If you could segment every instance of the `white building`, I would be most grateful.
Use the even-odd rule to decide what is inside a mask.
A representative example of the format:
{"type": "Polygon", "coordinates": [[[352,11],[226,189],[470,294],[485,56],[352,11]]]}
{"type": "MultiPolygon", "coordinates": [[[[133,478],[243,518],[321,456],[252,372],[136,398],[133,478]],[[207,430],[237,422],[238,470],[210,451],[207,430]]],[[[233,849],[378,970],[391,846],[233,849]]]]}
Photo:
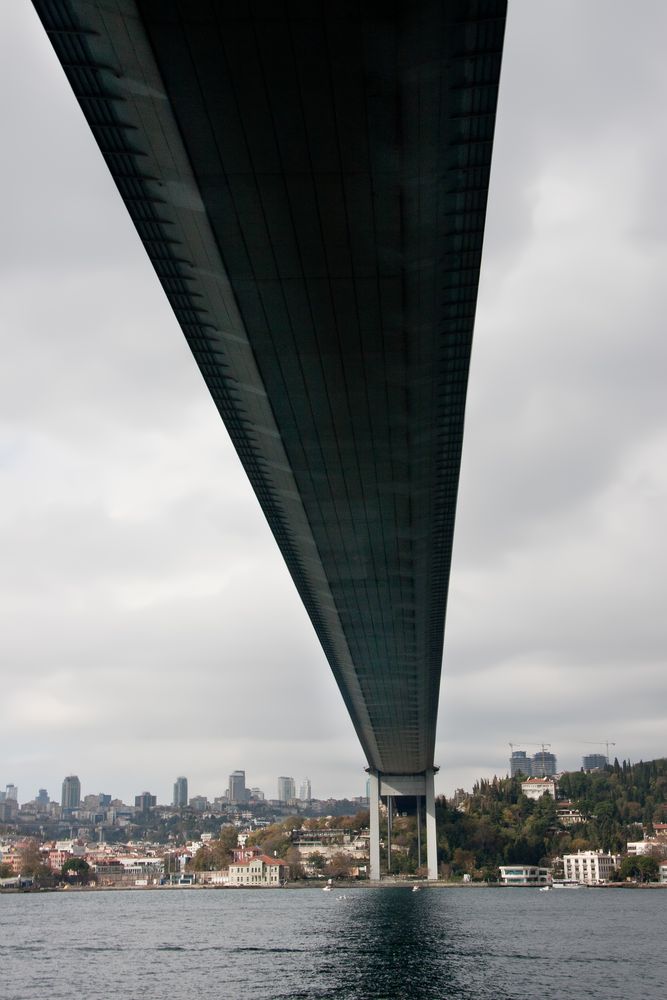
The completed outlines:
{"type": "Polygon", "coordinates": [[[552,870],[550,868],[531,865],[514,864],[516,865],[510,865],[500,866],[501,879],[500,880],[502,885],[525,886],[547,885],[551,880],[551,874],[552,870]]]}
{"type": "Polygon", "coordinates": [[[663,884],[667,884],[667,862],[662,862],[659,866],[659,882],[663,884]]]}
{"type": "Polygon", "coordinates": [[[557,820],[564,826],[570,826],[580,824],[586,821],[584,817],[578,809],[569,801],[562,801],[557,803],[557,820]]]}
{"type": "Polygon", "coordinates": [[[664,855],[667,845],[664,838],[646,838],[640,841],[632,842],[627,842],[627,854],[631,856],[649,855],[655,851],[658,856],[662,853],[664,855]]]}
{"type": "Polygon", "coordinates": [[[310,778],[304,777],[301,782],[299,790],[299,798],[301,801],[308,802],[312,799],[312,790],[310,778]]]}
{"type": "Polygon", "coordinates": [[[262,855],[229,865],[229,886],[278,886],[289,877],[289,867],[283,860],[262,855]]]}
{"type": "Polygon", "coordinates": [[[618,866],[620,860],[617,856],[605,853],[601,851],[580,851],[576,854],[563,855],[564,876],[565,880],[591,885],[603,883],[609,880],[613,872],[618,866]]]}
{"type": "Polygon", "coordinates": [[[543,795],[548,794],[555,800],[556,796],[556,780],[550,777],[532,777],[521,783],[521,792],[528,798],[534,800],[540,799],[543,795]]]}

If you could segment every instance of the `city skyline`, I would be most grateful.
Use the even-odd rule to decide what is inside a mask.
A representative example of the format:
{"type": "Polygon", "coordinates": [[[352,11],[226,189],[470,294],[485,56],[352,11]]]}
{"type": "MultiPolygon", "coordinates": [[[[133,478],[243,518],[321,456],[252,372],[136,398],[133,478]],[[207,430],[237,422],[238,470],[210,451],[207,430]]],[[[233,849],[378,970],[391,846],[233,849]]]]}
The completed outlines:
{"type": "MultiPolygon", "coordinates": [[[[363,794],[366,765],[336,685],[220,421],[30,4],[2,4],[0,113],[7,154],[0,163],[4,235],[0,266],[2,369],[0,373],[0,611],[4,710],[0,751],[5,783],[55,792],[67,773],[131,800],[147,786],[166,802],[178,774],[188,774],[191,794],[219,795],[232,768],[243,760],[252,786],[275,789],[274,765],[298,780],[306,765],[321,796],[363,794]]],[[[667,28],[667,7],[647,1],[640,19],[628,5],[561,3],[515,0],[509,14],[466,423],[436,754],[438,794],[506,770],[506,740],[519,733],[532,743],[548,736],[563,767],[577,768],[582,751],[576,739],[612,734],[620,760],[660,757],[667,720],[666,624],[662,607],[667,561],[665,530],[667,419],[664,400],[665,340],[662,330],[667,224],[661,190],[666,141],[656,126],[667,100],[667,72],[660,42],[667,28]]]]}
{"type": "MultiPolygon", "coordinates": [[[[62,779],[62,791],[60,796],[50,796],[50,801],[58,801],[64,805],[66,783],[76,782],[78,801],[83,801],[86,795],[102,795],[106,798],[119,799],[129,804],[139,796],[139,784],[144,790],[148,785],[153,793],[156,788],[158,805],[176,805],[177,786],[180,790],[180,797],[186,796],[185,806],[193,798],[204,797],[211,802],[224,798],[231,804],[242,805],[246,797],[240,797],[241,789],[251,798],[277,802],[337,799],[354,799],[367,796],[368,779],[366,773],[359,789],[338,795],[328,794],[312,796],[312,780],[307,776],[297,779],[292,776],[274,776],[263,786],[253,783],[248,788],[246,771],[239,769],[220,779],[218,786],[192,792],[188,776],[179,775],[171,785],[171,793],[164,792],[147,776],[134,787],[116,795],[115,786],[105,793],[98,789],[94,792],[75,774],[62,779]],[[275,787],[276,795],[270,794],[275,787]]],[[[551,753],[543,749],[532,754],[523,748],[529,744],[509,744],[512,751],[497,768],[489,768],[474,779],[523,775],[528,776],[553,775],[571,771],[599,769],[606,762],[613,764],[615,757],[621,762],[635,763],[652,759],[645,754],[634,760],[612,750],[609,755],[579,751],[578,756],[573,748],[566,748],[566,752],[551,753]],[[576,755],[576,763],[560,764],[561,758],[569,762],[574,760],[576,755]]],[[[20,798],[18,784],[6,782],[6,792],[0,791],[0,801],[10,794],[20,802],[37,800],[49,789],[40,786],[34,796],[30,793],[20,798]]],[[[615,743],[600,741],[600,746],[615,747],[615,743]]],[[[583,746],[593,741],[578,741],[577,746],[583,746]]],[[[462,786],[467,793],[472,787],[473,781],[469,787],[462,786]]],[[[656,757],[661,758],[667,755],[666,751],[656,757]]],[[[0,774],[0,788],[4,782],[0,774]]]]}

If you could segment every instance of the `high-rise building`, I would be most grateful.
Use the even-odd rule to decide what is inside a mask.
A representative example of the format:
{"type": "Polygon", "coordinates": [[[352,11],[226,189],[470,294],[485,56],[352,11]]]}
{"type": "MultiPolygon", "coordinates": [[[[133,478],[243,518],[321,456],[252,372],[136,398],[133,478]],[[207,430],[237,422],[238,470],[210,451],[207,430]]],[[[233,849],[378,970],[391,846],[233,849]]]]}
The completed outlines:
{"type": "Polygon", "coordinates": [[[293,777],[281,776],[277,778],[278,789],[278,793],[277,797],[280,802],[289,802],[295,799],[295,782],[293,777]]]}
{"type": "Polygon", "coordinates": [[[157,797],[146,791],[135,797],[135,810],[143,813],[148,812],[149,809],[155,807],[157,803],[157,797]]]}
{"type": "Polygon", "coordinates": [[[12,784],[7,784],[5,796],[7,801],[11,801],[18,802],[18,789],[16,785],[12,784]]]}
{"type": "Polygon", "coordinates": [[[65,811],[71,811],[79,808],[81,799],[81,787],[79,779],[75,774],[67,777],[63,780],[62,787],[61,808],[65,811]]]}
{"type": "Polygon", "coordinates": [[[245,770],[237,770],[229,775],[228,798],[230,804],[242,803],[246,801],[245,770]]]}
{"type": "Polygon", "coordinates": [[[48,793],[46,789],[39,789],[38,794],[35,801],[40,806],[48,806],[49,802],[49,798],[48,793]]]}
{"type": "Polygon", "coordinates": [[[302,801],[307,802],[312,799],[312,791],[310,778],[304,777],[300,783],[299,798],[302,801]]]}
{"type": "Polygon", "coordinates": [[[531,759],[527,755],[525,751],[521,750],[517,750],[512,752],[510,759],[510,776],[514,777],[520,774],[526,777],[533,776],[531,759]]]}
{"type": "Polygon", "coordinates": [[[589,754],[582,757],[582,766],[585,771],[600,770],[604,769],[608,763],[608,759],[605,755],[599,754],[589,754]]]}
{"type": "Polygon", "coordinates": [[[532,756],[532,777],[551,777],[555,775],[557,771],[557,759],[555,755],[546,751],[539,751],[532,756]]]}
{"type": "Polygon", "coordinates": [[[173,806],[177,808],[182,808],[188,805],[188,783],[187,778],[183,776],[178,776],[173,787],[173,806]]]}

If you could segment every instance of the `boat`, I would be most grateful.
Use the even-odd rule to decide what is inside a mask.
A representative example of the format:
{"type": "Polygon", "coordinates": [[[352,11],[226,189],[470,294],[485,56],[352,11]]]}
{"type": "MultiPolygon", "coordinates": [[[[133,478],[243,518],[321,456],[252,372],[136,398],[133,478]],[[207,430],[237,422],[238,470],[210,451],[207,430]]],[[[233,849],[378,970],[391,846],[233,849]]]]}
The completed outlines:
{"type": "Polygon", "coordinates": [[[553,886],[549,884],[548,884],[539,888],[540,893],[541,892],[547,892],[552,890],[553,886]]]}
{"type": "Polygon", "coordinates": [[[560,880],[553,880],[552,885],[553,889],[578,889],[585,888],[585,885],[576,881],[572,880],[567,880],[564,879],[560,880]]]}
{"type": "Polygon", "coordinates": [[[412,888],[412,892],[419,892],[421,887],[417,885],[413,885],[412,888]]]}

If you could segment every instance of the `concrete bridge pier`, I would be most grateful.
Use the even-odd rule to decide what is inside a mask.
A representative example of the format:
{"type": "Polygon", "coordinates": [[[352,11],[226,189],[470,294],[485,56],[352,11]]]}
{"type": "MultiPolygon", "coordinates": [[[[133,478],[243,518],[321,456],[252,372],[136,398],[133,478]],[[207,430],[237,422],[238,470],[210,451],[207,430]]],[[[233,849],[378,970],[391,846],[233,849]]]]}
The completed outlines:
{"type": "MultiPolygon", "coordinates": [[[[437,862],[437,846],[436,831],[434,778],[437,768],[433,768],[419,774],[403,775],[387,775],[369,768],[370,853],[370,879],[379,881],[381,877],[380,862],[380,801],[382,797],[405,796],[415,796],[420,807],[421,799],[425,799],[426,819],[426,858],[429,880],[437,880],[438,875],[437,862]]],[[[419,819],[422,809],[418,808],[417,814],[419,819]]]]}

